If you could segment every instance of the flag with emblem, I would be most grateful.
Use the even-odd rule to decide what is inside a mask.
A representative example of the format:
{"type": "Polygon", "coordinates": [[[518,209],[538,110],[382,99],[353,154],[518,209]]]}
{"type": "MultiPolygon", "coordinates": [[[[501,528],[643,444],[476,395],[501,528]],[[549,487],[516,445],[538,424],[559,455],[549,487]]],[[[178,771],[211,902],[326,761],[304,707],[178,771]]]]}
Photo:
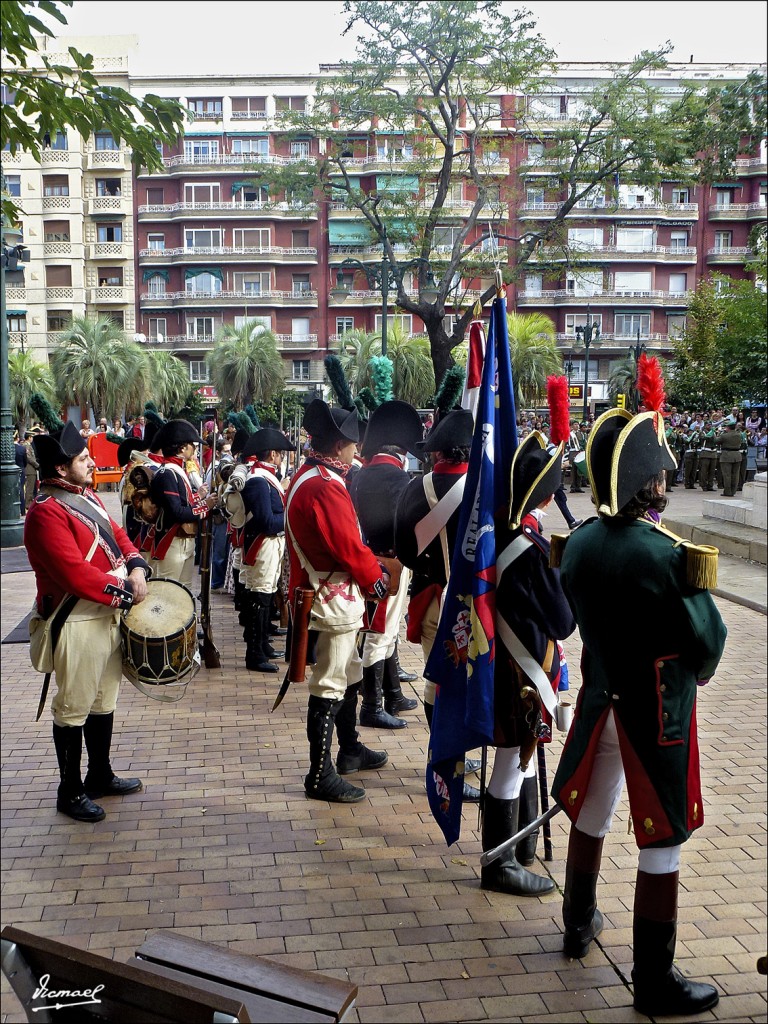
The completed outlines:
{"type": "Polygon", "coordinates": [[[492,307],[475,418],[475,427],[455,549],[435,643],[425,668],[425,676],[437,685],[429,748],[426,783],[430,807],[450,846],[460,835],[465,752],[493,742],[494,730],[495,608],[495,573],[496,555],[494,517],[499,514],[505,522],[509,507],[511,463],[517,444],[516,418],[504,295],[500,289],[492,307]]]}
{"type": "Polygon", "coordinates": [[[470,324],[469,335],[468,355],[461,407],[470,411],[476,417],[482,379],[482,375],[485,346],[485,331],[482,319],[482,307],[479,300],[475,303],[473,320],[470,324]]]}

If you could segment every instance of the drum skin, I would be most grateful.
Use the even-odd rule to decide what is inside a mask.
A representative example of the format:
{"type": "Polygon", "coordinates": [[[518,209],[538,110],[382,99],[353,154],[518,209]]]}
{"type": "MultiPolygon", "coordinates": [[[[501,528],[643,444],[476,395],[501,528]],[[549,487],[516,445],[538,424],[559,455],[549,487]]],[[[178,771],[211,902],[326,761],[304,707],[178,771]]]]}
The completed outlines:
{"type": "Polygon", "coordinates": [[[198,650],[197,627],[194,600],[188,589],[173,579],[149,580],[147,597],[140,604],[134,605],[121,621],[121,634],[123,650],[123,671],[128,679],[150,685],[163,685],[177,682],[197,667],[194,659],[198,650]]]}

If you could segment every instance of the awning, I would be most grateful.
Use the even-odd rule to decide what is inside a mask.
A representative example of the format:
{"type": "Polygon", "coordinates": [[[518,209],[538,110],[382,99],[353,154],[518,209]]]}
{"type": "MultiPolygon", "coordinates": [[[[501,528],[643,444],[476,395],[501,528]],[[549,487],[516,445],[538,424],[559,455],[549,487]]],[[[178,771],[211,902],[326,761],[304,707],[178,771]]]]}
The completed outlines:
{"type": "Polygon", "coordinates": [[[231,187],[233,196],[240,191],[245,189],[257,191],[261,188],[268,187],[260,184],[249,181],[239,181],[232,183],[231,187]]]}
{"type": "Polygon", "coordinates": [[[738,182],[723,182],[719,183],[713,183],[712,186],[714,188],[728,188],[726,189],[741,188],[743,183],[738,182]]]}
{"type": "Polygon", "coordinates": [[[350,221],[331,220],[328,225],[329,239],[329,245],[364,245],[372,242],[372,232],[369,226],[365,223],[350,221]]]}
{"type": "Polygon", "coordinates": [[[168,270],[160,269],[144,269],[142,277],[142,282],[146,282],[155,277],[162,277],[166,282],[170,282],[170,274],[168,270]]]}
{"type": "Polygon", "coordinates": [[[376,185],[377,191],[396,192],[417,192],[419,188],[419,180],[417,176],[413,175],[376,175],[376,185]]]}
{"type": "Polygon", "coordinates": [[[6,309],[6,317],[11,317],[24,316],[28,315],[26,310],[10,310],[6,309]]]}
{"type": "Polygon", "coordinates": [[[200,268],[189,267],[185,269],[185,281],[202,275],[208,274],[217,279],[223,283],[224,279],[223,272],[221,268],[202,267],[200,268]]]}

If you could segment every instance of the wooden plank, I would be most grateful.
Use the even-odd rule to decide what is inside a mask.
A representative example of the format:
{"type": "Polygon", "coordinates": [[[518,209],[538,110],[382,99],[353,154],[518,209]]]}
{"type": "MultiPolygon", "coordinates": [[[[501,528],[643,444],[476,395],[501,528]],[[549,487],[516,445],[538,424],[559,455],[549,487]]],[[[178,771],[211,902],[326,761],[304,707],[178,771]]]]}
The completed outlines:
{"type": "Polygon", "coordinates": [[[231,983],[239,989],[279,999],[285,1002],[326,1013],[338,1022],[355,1002],[358,990],[356,985],[323,975],[297,969],[262,958],[224,949],[187,936],[178,935],[165,931],[152,933],[136,952],[137,957],[188,972],[199,977],[231,983]]]}
{"type": "Polygon", "coordinates": [[[250,1019],[261,1024],[329,1024],[336,1019],[326,1012],[311,1010],[303,1006],[297,1006],[280,999],[246,991],[240,987],[202,978],[198,975],[192,976],[182,969],[176,969],[137,958],[129,962],[135,964],[142,970],[155,976],[180,981],[194,977],[194,985],[206,991],[239,999],[247,1009],[250,1019]]]}
{"type": "Polygon", "coordinates": [[[247,1024],[251,1019],[241,999],[212,993],[197,987],[194,978],[182,982],[155,978],[135,966],[120,963],[48,938],[34,935],[8,925],[0,935],[3,941],[3,968],[30,1021],[39,1022],[47,1012],[40,1007],[62,1005],[53,1011],[57,1024],[96,1019],[132,1024],[210,1024],[216,1012],[247,1024]],[[45,1002],[43,995],[34,1000],[35,988],[41,986],[46,975],[45,989],[49,992],[98,990],[97,1002],[78,1006],[70,1005],[83,1000],[52,996],[45,1002]]]}

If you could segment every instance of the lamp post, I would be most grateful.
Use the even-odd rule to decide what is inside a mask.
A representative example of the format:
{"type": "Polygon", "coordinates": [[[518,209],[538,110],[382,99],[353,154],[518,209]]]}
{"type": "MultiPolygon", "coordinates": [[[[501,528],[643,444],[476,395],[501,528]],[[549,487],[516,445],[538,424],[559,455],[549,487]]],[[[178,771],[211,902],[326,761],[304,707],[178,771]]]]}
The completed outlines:
{"type": "Polygon", "coordinates": [[[587,313],[587,325],[576,327],[575,347],[584,346],[585,354],[584,392],[583,413],[584,422],[588,421],[589,407],[588,391],[589,375],[589,353],[591,344],[596,348],[601,345],[599,324],[592,322],[591,312],[588,306],[587,313]]]}
{"type": "Polygon", "coordinates": [[[330,291],[330,295],[338,301],[344,302],[350,293],[344,281],[343,268],[352,268],[363,272],[370,288],[380,291],[382,296],[382,355],[387,356],[388,297],[391,285],[400,286],[403,272],[414,266],[423,266],[427,267],[426,285],[420,292],[420,296],[427,301],[434,301],[438,293],[433,274],[427,261],[420,256],[402,263],[391,262],[387,256],[383,254],[380,266],[369,266],[354,258],[347,258],[338,267],[336,284],[330,291]]]}
{"type": "Polygon", "coordinates": [[[565,353],[565,360],[563,366],[564,372],[566,373],[567,377],[569,393],[569,399],[570,395],[571,380],[574,368],[570,351],[565,353]]]}
{"type": "Polygon", "coordinates": [[[641,332],[638,327],[637,334],[637,340],[635,345],[630,347],[630,353],[634,360],[634,371],[631,402],[633,413],[637,413],[639,404],[639,397],[637,387],[637,380],[639,359],[646,350],[646,345],[641,342],[641,332]]]}
{"type": "Polygon", "coordinates": [[[20,238],[20,231],[3,226],[0,259],[0,547],[7,548],[21,545],[23,538],[23,521],[19,515],[19,467],[15,464],[13,437],[14,431],[10,406],[9,353],[9,343],[6,312],[5,289],[7,269],[16,270],[19,261],[29,262],[29,251],[22,244],[6,245],[6,236],[20,238]]]}

